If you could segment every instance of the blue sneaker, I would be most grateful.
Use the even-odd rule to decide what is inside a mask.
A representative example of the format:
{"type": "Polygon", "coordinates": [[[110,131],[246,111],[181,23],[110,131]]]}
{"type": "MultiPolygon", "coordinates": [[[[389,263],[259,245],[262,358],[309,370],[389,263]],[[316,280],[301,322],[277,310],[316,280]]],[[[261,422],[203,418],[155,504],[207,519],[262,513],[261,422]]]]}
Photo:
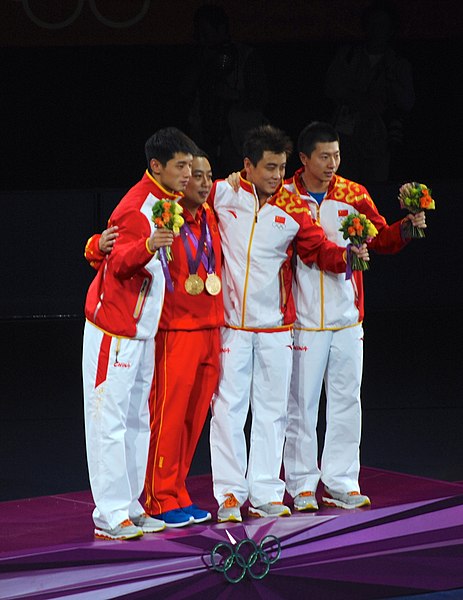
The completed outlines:
{"type": "Polygon", "coordinates": [[[186,513],[180,508],[164,512],[154,516],[154,518],[164,521],[165,525],[169,528],[174,528],[183,527],[188,525],[194,521],[193,516],[186,513]]]}
{"type": "Polygon", "coordinates": [[[201,523],[209,520],[213,517],[210,512],[200,509],[197,505],[193,504],[182,508],[181,510],[187,514],[193,516],[193,523],[201,523]]]}

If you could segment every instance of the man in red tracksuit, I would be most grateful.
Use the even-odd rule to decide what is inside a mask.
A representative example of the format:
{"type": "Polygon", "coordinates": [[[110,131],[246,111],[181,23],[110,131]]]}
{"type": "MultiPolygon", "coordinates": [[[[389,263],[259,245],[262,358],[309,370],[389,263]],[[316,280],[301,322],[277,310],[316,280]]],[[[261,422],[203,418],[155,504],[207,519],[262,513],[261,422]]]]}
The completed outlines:
{"type": "MultiPolygon", "coordinates": [[[[191,176],[183,198],[178,202],[183,206],[185,223],[172,245],[173,260],[168,264],[174,292],[166,292],[156,342],[154,383],[150,394],[151,436],[145,490],[147,511],[158,519],[162,519],[168,527],[180,527],[209,520],[212,515],[193,504],[186,488],[186,479],[219,377],[220,327],[223,323],[223,303],[220,283],[221,271],[221,255],[219,234],[213,212],[205,202],[212,185],[212,173],[207,157],[196,155],[193,160],[191,176]]],[[[96,256],[104,257],[104,252],[111,249],[118,235],[117,229],[104,231],[100,241],[98,235],[92,238],[96,256]],[[103,253],[98,251],[98,246],[103,249],[103,253]]]]}

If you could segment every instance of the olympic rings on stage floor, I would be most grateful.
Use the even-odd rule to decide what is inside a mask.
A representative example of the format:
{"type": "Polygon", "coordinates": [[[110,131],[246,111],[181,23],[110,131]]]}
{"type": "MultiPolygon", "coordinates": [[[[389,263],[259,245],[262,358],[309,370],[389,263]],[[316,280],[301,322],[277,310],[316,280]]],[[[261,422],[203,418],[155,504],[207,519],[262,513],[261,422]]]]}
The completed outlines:
{"type": "Polygon", "coordinates": [[[276,536],[270,535],[266,535],[261,541],[258,546],[254,540],[247,538],[240,541],[235,545],[227,542],[220,542],[215,545],[210,554],[212,568],[217,571],[223,573],[226,580],[231,583],[238,583],[248,574],[251,578],[259,580],[263,579],[268,573],[271,567],[279,558],[281,554],[281,545],[279,540],[276,536]],[[270,544],[267,548],[264,547],[270,544]]]}

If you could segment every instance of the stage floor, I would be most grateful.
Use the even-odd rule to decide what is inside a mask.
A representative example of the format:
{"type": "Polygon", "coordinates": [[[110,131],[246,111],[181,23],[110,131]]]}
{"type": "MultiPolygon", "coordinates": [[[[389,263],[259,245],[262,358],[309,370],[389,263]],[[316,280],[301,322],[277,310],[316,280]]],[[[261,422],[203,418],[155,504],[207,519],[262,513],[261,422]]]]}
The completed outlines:
{"type": "MultiPolygon", "coordinates": [[[[361,490],[372,498],[372,508],[349,511],[322,506],[316,514],[295,513],[290,518],[270,519],[244,518],[241,524],[215,522],[152,534],[131,542],[94,541],[91,514],[93,506],[90,491],[85,491],[0,503],[4,521],[0,545],[0,599],[30,598],[37,600],[60,598],[74,599],[147,598],[235,598],[351,600],[398,598],[463,598],[463,485],[363,467],[361,475],[361,490]],[[281,554],[261,580],[253,578],[263,574],[267,558],[273,559],[277,546],[270,537],[264,547],[265,551],[237,584],[228,582],[224,574],[211,569],[211,551],[220,541],[232,545],[248,538],[259,544],[266,536],[275,536],[281,545],[281,554]]],[[[216,514],[210,475],[189,478],[189,490],[196,503],[216,514]]],[[[232,579],[241,573],[236,563],[226,574],[232,579]]],[[[246,559],[249,543],[241,547],[246,559]]]]}

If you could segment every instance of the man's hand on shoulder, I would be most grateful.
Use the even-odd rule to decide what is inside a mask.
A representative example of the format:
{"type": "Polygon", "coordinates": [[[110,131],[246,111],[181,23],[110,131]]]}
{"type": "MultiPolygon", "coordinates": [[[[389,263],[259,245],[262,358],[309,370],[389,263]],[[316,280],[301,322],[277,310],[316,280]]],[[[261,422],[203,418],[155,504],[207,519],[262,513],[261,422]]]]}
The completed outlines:
{"type": "Polygon", "coordinates": [[[235,192],[238,192],[240,187],[240,172],[234,172],[230,174],[229,174],[227,178],[226,179],[227,183],[232,187],[235,192]]]}
{"type": "Polygon", "coordinates": [[[101,235],[98,244],[99,249],[102,253],[107,254],[111,252],[113,248],[119,233],[117,233],[118,228],[117,226],[113,226],[104,230],[101,235]]]}

